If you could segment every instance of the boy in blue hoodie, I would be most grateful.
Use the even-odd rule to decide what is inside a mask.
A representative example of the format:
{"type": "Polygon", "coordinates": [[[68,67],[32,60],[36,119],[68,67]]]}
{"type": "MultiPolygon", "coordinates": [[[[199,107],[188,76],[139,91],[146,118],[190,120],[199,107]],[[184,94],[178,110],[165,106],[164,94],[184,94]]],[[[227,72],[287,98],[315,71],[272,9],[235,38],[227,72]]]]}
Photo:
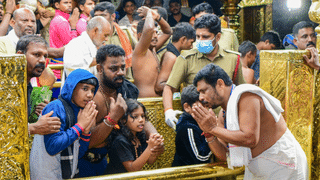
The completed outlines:
{"type": "MultiPolygon", "coordinates": [[[[96,106],[92,100],[98,89],[98,81],[96,77],[86,70],[78,69],[70,73],[62,89],[61,94],[58,99],[48,104],[43,110],[43,114],[53,111],[53,117],[59,117],[61,122],[60,132],[44,136],[44,145],[46,150],[49,155],[46,156],[48,160],[41,160],[44,161],[52,161],[50,162],[43,162],[42,164],[34,161],[42,170],[37,170],[37,168],[30,168],[34,170],[37,177],[30,176],[33,179],[44,179],[48,178],[61,179],[61,178],[66,179],[77,177],[78,171],[77,169],[78,161],[85,153],[88,148],[91,134],[90,129],[95,123],[97,113],[96,106]],[[46,173],[44,166],[48,166],[46,173]]],[[[35,155],[31,156],[31,162],[32,160],[40,157],[34,157],[43,155],[39,153],[34,153],[35,155]]]]}

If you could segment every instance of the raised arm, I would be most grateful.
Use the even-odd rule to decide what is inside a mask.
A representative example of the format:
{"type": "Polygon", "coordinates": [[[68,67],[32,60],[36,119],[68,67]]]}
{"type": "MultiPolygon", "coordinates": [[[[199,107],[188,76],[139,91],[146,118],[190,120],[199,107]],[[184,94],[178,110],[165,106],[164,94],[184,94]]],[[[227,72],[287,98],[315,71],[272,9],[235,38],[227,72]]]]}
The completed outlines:
{"type": "Polygon", "coordinates": [[[15,1],[13,0],[7,0],[6,7],[6,11],[3,17],[3,19],[0,25],[0,36],[5,36],[7,32],[9,25],[11,17],[15,9],[15,1]]]}
{"type": "MultiPolygon", "coordinates": [[[[155,25],[154,20],[152,16],[152,10],[148,9],[143,28],[141,36],[134,50],[133,55],[133,56],[140,57],[145,56],[152,40],[152,37],[155,32],[155,25]]],[[[140,15],[143,12],[140,11],[144,10],[145,11],[144,7],[142,7],[138,9],[138,12],[141,12],[140,15]]],[[[133,58],[133,60],[135,59],[137,58],[133,58]]]]}

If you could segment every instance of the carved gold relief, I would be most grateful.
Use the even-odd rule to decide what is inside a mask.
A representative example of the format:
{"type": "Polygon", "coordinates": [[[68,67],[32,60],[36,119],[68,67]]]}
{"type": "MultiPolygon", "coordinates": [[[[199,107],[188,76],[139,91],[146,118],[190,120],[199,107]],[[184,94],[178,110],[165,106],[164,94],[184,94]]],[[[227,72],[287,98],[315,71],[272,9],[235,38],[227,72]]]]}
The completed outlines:
{"type": "Polygon", "coordinates": [[[244,170],[244,167],[238,168],[233,169],[235,170],[228,169],[226,163],[216,163],[212,164],[203,164],[197,165],[185,166],[170,168],[166,168],[148,171],[141,171],[128,173],[124,173],[115,175],[101,176],[97,177],[87,178],[85,179],[98,180],[132,180],[161,179],[167,180],[184,179],[194,179],[194,180],[206,178],[221,177],[226,177],[224,176],[243,174],[244,170]]]}
{"type": "Polygon", "coordinates": [[[239,4],[239,5],[241,8],[244,7],[256,6],[260,6],[265,5],[272,4],[273,0],[242,0],[239,4]]]}
{"type": "Polygon", "coordinates": [[[313,119],[314,106],[313,102],[315,90],[315,73],[313,69],[303,63],[303,55],[306,54],[311,55],[306,51],[289,51],[260,51],[260,87],[280,100],[282,105],[285,110],[284,115],[288,127],[299,143],[306,154],[309,168],[309,175],[311,172],[311,166],[314,152],[312,146],[313,139],[318,137],[318,135],[315,137],[312,132],[313,126],[313,119]]]}
{"type": "Polygon", "coordinates": [[[29,179],[29,153],[27,119],[27,103],[26,80],[26,62],[24,56],[19,56],[11,57],[0,57],[0,145],[0,175],[1,179],[29,179]]]}
{"type": "MultiPolygon", "coordinates": [[[[157,130],[164,138],[165,151],[164,152],[157,160],[154,164],[150,165],[145,165],[144,169],[157,169],[167,167],[171,167],[173,160],[175,152],[175,138],[176,134],[174,130],[168,126],[165,122],[163,105],[162,100],[162,98],[142,98],[137,100],[144,104],[147,110],[148,114],[149,121],[152,123],[157,130]]],[[[173,103],[173,108],[178,110],[182,110],[181,103],[180,105],[180,100],[174,100],[173,103]]]]}

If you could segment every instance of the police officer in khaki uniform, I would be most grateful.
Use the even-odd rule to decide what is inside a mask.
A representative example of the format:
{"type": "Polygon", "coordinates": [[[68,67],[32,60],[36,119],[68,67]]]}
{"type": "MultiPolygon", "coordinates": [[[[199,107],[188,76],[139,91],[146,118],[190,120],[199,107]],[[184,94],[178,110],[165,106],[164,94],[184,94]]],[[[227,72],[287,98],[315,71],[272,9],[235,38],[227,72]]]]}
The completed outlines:
{"type": "Polygon", "coordinates": [[[240,59],[238,57],[238,53],[228,50],[223,49],[218,43],[221,38],[221,26],[220,19],[216,15],[210,14],[206,14],[196,20],[194,27],[196,30],[196,48],[189,51],[183,52],[177,59],[174,65],[166,85],[163,92],[163,101],[165,112],[165,118],[166,122],[170,127],[175,128],[175,122],[177,122],[176,115],[180,112],[172,110],[172,98],[173,92],[177,91],[177,90],[182,82],[185,86],[193,83],[193,80],[198,71],[202,69],[206,65],[210,63],[214,63],[224,69],[235,84],[240,84],[245,83],[242,72],[240,59]]]}

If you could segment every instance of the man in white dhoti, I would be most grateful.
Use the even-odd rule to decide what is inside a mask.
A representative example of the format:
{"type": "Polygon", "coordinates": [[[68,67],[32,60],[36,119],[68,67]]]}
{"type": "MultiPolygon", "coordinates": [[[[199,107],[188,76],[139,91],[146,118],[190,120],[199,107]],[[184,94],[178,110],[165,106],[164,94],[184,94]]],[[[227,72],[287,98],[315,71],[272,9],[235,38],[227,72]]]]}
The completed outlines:
{"type": "Polygon", "coordinates": [[[194,103],[192,116],[196,120],[203,132],[213,136],[206,140],[213,149],[228,161],[229,167],[246,166],[244,179],[286,179],[303,180],[308,178],[308,167],[305,153],[288,128],[281,114],[283,112],[280,101],[256,86],[247,84],[237,86],[233,85],[231,80],[224,70],[213,64],[209,64],[199,71],[194,79],[194,85],[196,85],[200,94],[199,98],[202,103],[207,104],[214,109],[218,106],[223,107],[218,118],[211,109],[206,109],[199,103],[194,103]]]}

